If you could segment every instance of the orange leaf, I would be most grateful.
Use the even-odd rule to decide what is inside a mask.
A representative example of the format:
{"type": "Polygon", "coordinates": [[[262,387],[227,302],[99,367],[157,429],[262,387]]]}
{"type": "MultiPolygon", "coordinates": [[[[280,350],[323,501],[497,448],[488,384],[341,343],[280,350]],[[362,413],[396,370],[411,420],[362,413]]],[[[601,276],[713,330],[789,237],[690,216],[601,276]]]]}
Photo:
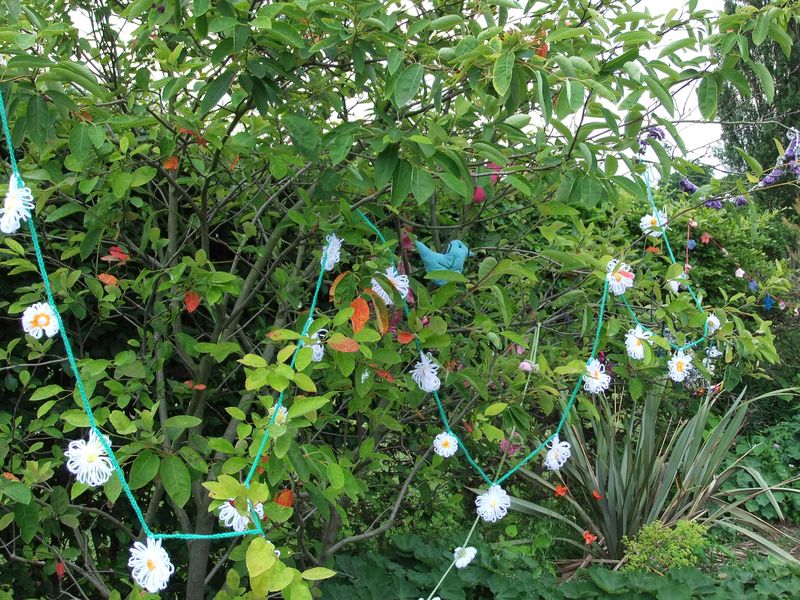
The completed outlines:
{"type": "Polygon", "coordinates": [[[179,160],[177,156],[172,155],[164,161],[163,165],[164,169],[172,171],[177,171],[179,164],[179,160]]]}
{"type": "Polygon", "coordinates": [[[338,333],[335,333],[328,338],[327,343],[331,349],[347,353],[353,353],[358,351],[360,347],[356,341],[343,335],[338,333]]]}
{"type": "Polygon", "coordinates": [[[375,311],[375,315],[379,331],[382,334],[388,333],[389,325],[388,309],[384,301],[379,297],[375,291],[371,289],[368,289],[364,292],[371,297],[375,311]]]}
{"type": "Polygon", "coordinates": [[[206,390],[207,388],[208,387],[204,384],[194,384],[193,380],[188,380],[183,383],[192,390],[202,391],[206,390]]]}
{"type": "Polygon", "coordinates": [[[397,339],[400,344],[406,344],[412,341],[415,337],[415,335],[409,332],[403,331],[397,331],[397,339]]]}
{"type": "Polygon", "coordinates": [[[287,488],[279,492],[275,500],[276,503],[282,506],[286,507],[290,507],[293,505],[294,495],[291,489],[287,488]]]}
{"type": "Polygon", "coordinates": [[[368,365],[373,369],[376,374],[385,380],[390,383],[394,383],[395,379],[393,375],[387,371],[379,368],[374,364],[368,365]]]}
{"type": "Polygon", "coordinates": [[[330,288],[329,293],[330,300],[333,301],[335,300],[335,292],[336,288],[340,282],[344,279],[344,277],[350,273],[350,271],[344,271],[337,276],[333,282],[330,288]]]}
{"type": "Polygon", "coordinates": [[[108,273],[100,273],[97,277],[104,285],[108,285],[110,286],[117,285],[118,279],[114,276],[108,273]]]}
{"type": "Polygon", "coordinates": [[[369,320],[370,316],[369,305],[364,299],[359,297],[355,299],[349,305],[354,309],[354,313],[351,317],[351,321],[354,333],[357,333],[362,330],[365,325],[369,320]]]}
{"type": "Polygon", "coordinates": [[[185,294],[184,300],[184,304],[186,309],[189,313],[193,313],[197,309],[199,305],[201,300],[199,295],[197,292],[189,290],[185,294]]]}

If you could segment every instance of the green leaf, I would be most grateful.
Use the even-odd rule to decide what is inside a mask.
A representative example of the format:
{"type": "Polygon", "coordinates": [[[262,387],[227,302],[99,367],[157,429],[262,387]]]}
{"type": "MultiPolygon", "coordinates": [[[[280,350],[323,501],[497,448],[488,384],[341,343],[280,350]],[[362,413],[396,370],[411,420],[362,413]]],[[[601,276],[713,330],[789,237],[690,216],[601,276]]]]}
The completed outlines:
{"type": "Polygon", "coordinates": [[[434,31],[450,30],[455,26],[463,24],[464,20],[460,15],[454,14],[449,14],[435,19],[430,23],[429,28],[434,31]]]}
{"type": "Polygon", "coordinates": [[[155,477],[159,470],[160,460],[158,456],[148,451],[145,451],[138,455],[131,466],[129,474],[128,483],[130,488],[135,490],[143,487],[151,482],[155,477]]]}
{"type": "Polygon", "coordinates": [[[411,189],[417,202],[420,204],[426,201],[433,193],[435,187],[433,177],[426,171],[412,166],[411,177],[411,189]]]}
{"type": "Polygon", "coordinates": [[[159,471],[160,477],[165,489],[170,497],[179,507],[183,507],[188,501],[191,494],[191,477],[188,469],[182,460],[177,456],[166,456],[161,462],[159,471]]]}
{"type": "Polygon", "coordinates": [[[768,33],[771,20],[771,15],[767,12],[762,12],[756,19],[752,34],[752,41],[756,46],[760,46],[766,39],[768,33]]]}
{"type": "Polygon", "coordinates": [[[308,414],[317,410],[329,402],[329,398],[321,397],[311,397],[309,398],[302,398],[295,400],[288,410],[288,418],[290,419],[308,414]]]}
{"type": "Polygon", "coordinates": [[[498,95],[502,97],[506,94],[510,85],[514,68],[515,56],[514,52],[510,51],[506,51],[497,58],[493,67],[492,82],[494,88],[498,95]]]}
{"type": "Polygon", "coordinates": [[[247,549],[245,559],[248,573],[251,578],[257,577],[272,567],[276,560],[274,552],[274,546],[262,537],[254,537],[247,549]]]}
{"type": "Polygon", "coordinates": [[[397,108],[402,108],[408,104],[417,94],[421,85],[424,74],[424,69],[422,65],[414,64],[405,68],[398,77],[395,83],[393,96],[397,108]]]}
{"type": "Polygon", "coordinates": [[[199,108],[199,112],[204,114],[211,110],[223,97],[227,93],[236,74],[236,70],[230,69],[217,77],[206,86],[206,90],[199,108]]]}
{"type": "Polygon", "coordinates": [[[502,402],[498,402],[491,405],[484,410],[484,415],[488,417],[495,416],[499,414],[505,410],[508,405],[502,402]]]}
{"type": "Polygon", "coordinates": [[[299,150],[302,155],[310,160],[316,160],[318,155],[318,149],[320,141],[320,135],[315,125],[308,119],[300,115],[294,114],[288,114],[283,117],[284,122],[288,130],[294,146],[299,150]]]}
{"type": "Polygon", "coordinates": [[[775,92],[775,87],[774,80],[768,68],[762,63],[753,61],[749,61],[749,65],[757,76],[766,97],[767,103],[772,104],[775,92]]]}
{"type": "Polygon", "coordinates": [[[168,418],[163,425],[165,428],[184,429],[195,427],[203,423],[202,419],[194,416],[184,415],[179,415],[168,418]]]}
{"type": "Polygon", "coordinates": [[[443,281],[464,283],[468,281],[466,277],[456,271],[446,270],[437,270],[426,273],[425,279],[432,280],[439,280],[443,281]]]}
{"type": "Polygon", "coordinates": [[[716,80],[712,77],[706,77],[701,80],[697,90],[698,98],[698,103],[701,114],[705,119],[710,120],[715,116],[717,108],[718,94],[718,89],[716,80]]]}
{"type": "Polygon", "coordinates": [[[326,579],[333,577],[337,574],[335,571],[322,567],[313,567],[302,572],[302,578],[311,581],[316,581],[326,579]]]}
{"type": "Polygon", "coordinates": [[[0,477],[0,496],[4,495],[12,501],[12,502],[26,505],[31,503],[32,497],[31,490],[23,483],[0,477]]]}
{"type": "Polygon", "coordinates": [[[31,396],[30,401],[33,402],[40,401],[51,397],[61,393],[65,391],[60,385],[53,384],[45,386],[36,389],[31,396]]]}
{"type": "Polygon", "coordinates": [[[344,473],[341,467],[336,463],[328,463],[327,468],[327,473],[330,484],[334,489],[340,489],[344,487],[344,473]]]}
{"type": "Polygon", "coordinates": [[[317,389],[313,381],[309,376],[302,373],[294,373],[293,381],[300,389],[307,392],[316,393],[317,389]]]}

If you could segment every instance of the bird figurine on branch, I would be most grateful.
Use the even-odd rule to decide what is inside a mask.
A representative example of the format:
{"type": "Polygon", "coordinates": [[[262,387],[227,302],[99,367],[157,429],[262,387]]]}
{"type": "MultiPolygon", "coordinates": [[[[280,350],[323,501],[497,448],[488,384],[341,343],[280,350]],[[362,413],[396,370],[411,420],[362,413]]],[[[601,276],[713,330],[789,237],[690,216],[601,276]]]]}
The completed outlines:
{"type": "MultiPolygon", "coordinates": [[[[423,243],[417,240],[415,243],[422,260],[426,272],[429,273],[436,271],[452,271],[460,274],[463,270],[466,258],[474,255],[464,243],[459,240],[455,240],[449,243],[445,253],[441,253],[433,251],[423,243]]],[[[434,280],[434,283],[439,286],[445,285],[448,281],[440,280],[434,280]]]]}

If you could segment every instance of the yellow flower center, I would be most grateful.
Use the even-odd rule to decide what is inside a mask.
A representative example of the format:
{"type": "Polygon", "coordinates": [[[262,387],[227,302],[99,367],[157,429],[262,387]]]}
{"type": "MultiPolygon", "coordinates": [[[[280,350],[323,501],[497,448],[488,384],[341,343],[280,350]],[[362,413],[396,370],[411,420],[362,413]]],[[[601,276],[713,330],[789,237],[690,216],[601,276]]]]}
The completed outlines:
{"type": "Polygon", "coordinates": [[[152,559],[148,559],[146,562],[146,565],[149,571],[154,571],[156,567],[156,566],[152,559]]]}
{"type": "Polygon", "coordinates": [[[684,361],[678,361],[676,364],[676,370],[680,373],[682,373],[685,369],[685,365],[684,361]]]}
{"type": "Polygon", "coordinates": [[[491,498],[489,504],[491,508],[497,508],[498,506],[498,500],[495,498],[491,498]]]}
{"type": "Polygon", "coordinates": [[[637,338],[636,341],[636,345],[637,347],[641,347],[642,346],[642,342],[641,339],[637,338]]]}
{"type": "Polygon", "coordinates": [[[614,274],[614,277],[617,282],[621,282],[621,278],[622,278],[621,274],[618,272],[614,274]]]}
{"type": "Polygon", "coordinates": [[[598,379],[600,379],[600,371],[599,369],[595,369],[595,370],[593,373],[593,378],[598,379]]]}
{"type": "Polygon", "coordinates": [[[653,226],[657,226],[658,224],[658,222],[656,218],[654,217],[652,218],[651,219],[651,225],[653,226]]]}
{"type": "Polygon", "coordinates": [[[38,313],[33,320],[34,325],[41,328],[45,328],[49,326],[51,320],[49,315],[45,313],[38,313]]]}
{"type": "Polygon", "coordinates": [[[446,439],[441,442],[441,446],[444,448],[449,448],[450,446],[450,441],[446,439]]]}
{"type": "Polygon", "coordinates": [[[92,464],[98,460],[99,457],[96,451],[89,451],[86,455],[86,461],[88,464],[92,464]]]}

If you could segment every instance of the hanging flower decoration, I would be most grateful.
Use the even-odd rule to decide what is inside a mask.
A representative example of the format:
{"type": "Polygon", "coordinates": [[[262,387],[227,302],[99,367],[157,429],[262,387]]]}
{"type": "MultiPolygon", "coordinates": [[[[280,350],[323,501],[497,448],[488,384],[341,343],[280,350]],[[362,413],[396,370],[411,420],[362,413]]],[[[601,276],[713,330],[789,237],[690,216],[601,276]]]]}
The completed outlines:
{"type": "Polygon", "coordinates": [[[676,382],[683,382],[693,368],[692,362],[693,358],[691,354],[684,354],[683,350],[678,350],[668,362],[669,378],[676,382]]]}
{"type": "Polygon", "coordinates": [[[495,522],[505,516],[511,504],[510,496],[498,485],[492,485],[487,491],[477,497],[475,501],[478,515],[486,522],[495,522]]]}
{"type": "Polygon", "coordinates": [[[331,271],[340,260],[342,241],[334,232],[326,237],[327,242],[328,242],[324,252],[325,260],[323,267],[326,271],[331,271]]]}
{"type": "MultiPolygon", "coordinates": [[[[273,422],[278,425],[283,425],[287,422],[288,418],[288,411],[285,406],[281,406],[278,410],[273,422]]],[[[269,409],[268,414],[269,419],[272,420],[274,415],[276,411],[276,407],[274,406],[269,409]]]]}
{"type": "MultiPolygon", "coordinates": [[[[230,499],[219,507],[219,520],[226,526],[238,532],[242,532],[249,528],[252,521],[252,516],[248,511],[248,515],[242,515],[234,504],[234,499],[230,499]]],[[[264,511],[262,503],[257,503],[254,508],[260,519],[264,519],[264,511]]]]}
{"type": "Polygon", "coordinates": [[[627,289],[631,288],[634,284],[635,276],[630,266],[625,263],[621,263],[618,259],[611,259],[607,265],[607,273],[606,278],[610,291],[617,296],[624,294],[627,289]]]}
{"type": "Polygon", "coordinates": [[[55,336],[59,329],[58,322],[55,312],[49,303],[35,303],[24,311],[22,318],[22,324],[24,332],[29,334],[39,340],[43,334],[49,337],[55,336]]]}
{"type": "Polygon", "coordinates": [[[666,210],[661,210],[644,216],[640,220],[640,227],[643,233],[654,238],[660,238],[667,227],[668,221],[666,210]]]}
{"type": "Polygon", "coordinates": [[[758,291],[759,287],[758,283],[755,280],[751,279],[748,284],[749,289],[754,292],[758,291]]]}
{"type": "Polygon", "coordinates": [[[735,277],[740,278],[744,278],[745,274],[745,271],[741,268],[737,268],[734,273],[735,277]]]}
{"type": "Polygon", "coordinates": [[[591,359],[587,364],[584,376],[584,389],[592,394],[597,394],[606,391],[609,387],[611,379],[610,375],[605,373],[605,366],[597,359],[591,359]]]}
{"type": "Polygon", "coordinates": [[[149,593],[157,593],[165,589],[174,570],[173,566],[166,551],[161,545],[161,540],[148,538],[145,544],[138,541],[134,543],[130,550],[128,565],[132,570],[132,578],[149,593]]]}
{"type": "Polygon", "coordinates": [[[565,497],[569,491],[567,486],[560,484],[555,487],[554,493],[555,497],[565,497]]]}
{"type": "Polygon", "coordinates": [[[417,362],[411,374],[413,379],[417,384],[421,390],[427,393],[431,393],[438,390],[441,386],[441,382],[438,376],[440,366],[434,362],[430,353],[420,355],[420,361],[417,362]]]}
{"type": "Polygon", "coordinates": [[[678,294],[682,286],[685,286],[687,279],[688,279],[685,273],[681,273],[674,278],[667,281],[666,284],[669,290],[674,294],[678,294]]]}
{"type": "Polygon", "coordinates": [[[458,449],[458,441],[456,437],[448,432],[440,432],[434,439],[433,445],[435,453],[445,458],[448,458],[454,455],[458,449]]]}
{"type": "Polygon", "coordinates": [[[327,330],[321,329],[310,335],[310,336],[315,342],[311,344],[312,358],[312,362],[320,362],[323,360],[325,353],[325,349],[324,345],[321,341],[321,338],[327,334],[327,330]]]}
{"type": "Polygon", "coordinates": [[[594,489],[592,493],[593,498],[597,501],[601,501],[603,498],[603,496],[598,489],[594,489]]]}
{"type": "MultiPolygon", "coordinates": [[[[93,487],[104,484],[110,477],[114,470],[113,466],[100,439],[92,429],[89,433],[88,441],[81,439],[70,442],[64,454],[67,459],[67,468],[76,478],[78,482],[93,487]]],[[[105,440],[110,446],[110,440],[106,435],[105,440]]]]}
{"type": "Polygon", "coordinates": [[[649,342],[653,335],[650,331],[643,329],[641,325],[636,325],[635,329],[631,329],[627,332],[625,340],[626,349],[628,354],[632,359],[639,360],[643,359],[645,354],[644,344],[649,342]]]}
{"type": "Polygon", "coordinates": [[[560,441],[559,436],[555,435],[548,445],[548,450],[544,462],[544,466],[551,471],[556,471],[563,467],[571,455],[571,448],[569,443],[564,441],[560,441]]]}
{"type": "Polygon", "coordinates": [[[594,543],[597,539],[597,535],[594,534],[588,531],[584,531],[583,534],[583,538],[586,545],[590,545],[594,543]]]}
{"type": "Polygon", "coordinates": [[[454,552],[454,566],[458,569],[462,569],[466,567],[470,564],[477,554],[476,548],[472,547],[457,547],[454,552]]]}
{"type": "Polygon", "coordinates": [[[707,318],[707,334],[712,335],[721,328],[721,323],[719,319],[716,315],[712,313],[707,318]]]}
{"type": "Polygon", "coordinates": [[[21,221],[27,221],[34,207],[32,194],[30,189],[22,186],[17,176],[12,174],[9,181],[8,190],[4,199],[3,205],[0,209],[0,231],[6,234],[12,234],[18,232],[21,221]]]}
{"type": "MultiPolygon", "coordinates": [[[[410,282],[408,276],[399,273],[396,267],[391,266],[386,269],[385,274],[386,278],[391,282],[401,298],[406,298],[410,290],[410,282]]],[[[371,284],[372,290],[382,299],[387,306],[393,305],[393,301],[391,297],[383,288],[376,278],[371,278],[371,284]]]]}

